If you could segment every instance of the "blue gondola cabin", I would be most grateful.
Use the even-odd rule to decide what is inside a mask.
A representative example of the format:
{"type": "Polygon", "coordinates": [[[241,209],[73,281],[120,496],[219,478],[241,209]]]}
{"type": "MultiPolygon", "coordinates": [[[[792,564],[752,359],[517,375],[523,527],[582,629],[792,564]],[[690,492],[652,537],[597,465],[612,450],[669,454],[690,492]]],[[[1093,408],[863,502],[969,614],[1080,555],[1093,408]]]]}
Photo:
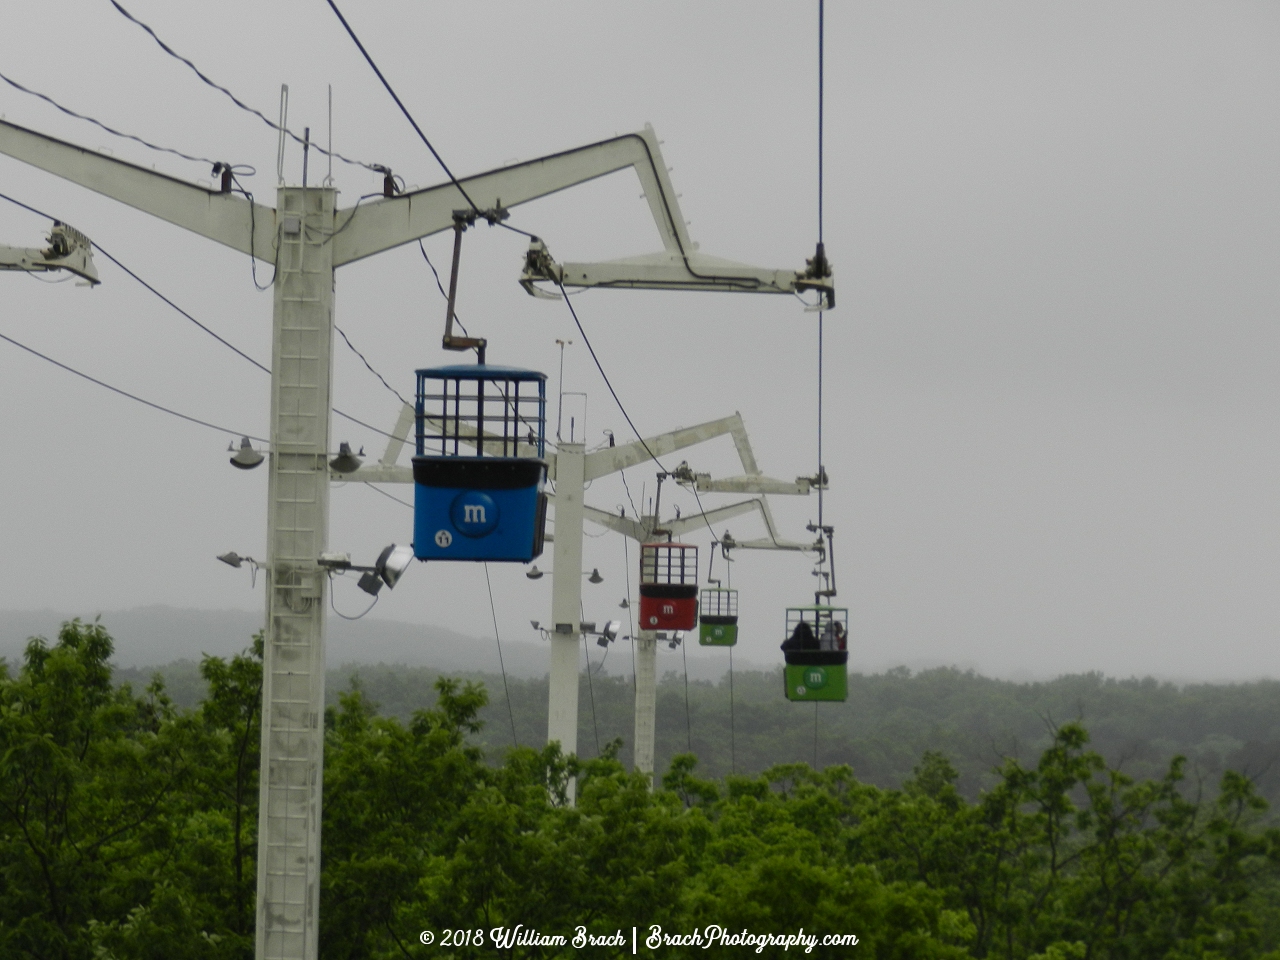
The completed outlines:
{"type": "Polygon", "coordinates": [[[545,445],[545,373],[492,365],[455,365],[417,371],[416,418],[416,454],[412,459],[415,491],[414,553],[421,560],[530,561],[542,553],[547,507],[545,445]]]}
{"type": "Polygon", "coordinates": [[[795,701],[847,701],[848,609],[825,606],[806,606],[787,609],[786,638],[782,644],[785,659],[784,676],[786,698],[795,701]]]}
{"type": "Polygon", "coordinates": [[[697,546],[676,543],[648,543],[641,546],[640,577],[640,629],[658,631],[691,631],[698,623],[697,546]]]}

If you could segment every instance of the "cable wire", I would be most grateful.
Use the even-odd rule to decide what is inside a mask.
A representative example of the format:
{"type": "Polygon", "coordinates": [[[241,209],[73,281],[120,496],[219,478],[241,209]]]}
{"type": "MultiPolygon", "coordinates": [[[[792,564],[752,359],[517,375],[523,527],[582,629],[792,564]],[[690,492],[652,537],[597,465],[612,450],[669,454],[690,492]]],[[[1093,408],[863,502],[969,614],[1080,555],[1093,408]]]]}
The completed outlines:
{"type": "Polygon", "coordinates": [[[133,279],[158,298],[211,337],[262,371],[271,374],[270,369],[222,337],[179,306],[95,242],[91,241],[94,248],[133,279]]]}
{"type": "MultiPolygon", "coordinates": [[[[94,247],[152,294],[220,343],[267,374],[272,374],[270,369],[219,335],[171,300],[95,242],[90,241],[94,247]]],[[[3,337],[14,344],[75,374],[139,402],[190,421],[236,436],[247,436],[254,441],[270,444],[268,440],[221,427],[178,412],[135,396],[73,369],[10,338],[3,337]]],[[[336,408],[332,408],[334,413],[373,432],[391,439],[402,439],[387,431],[380,429],[336,408]]],[[[56,222],[63,222],[46,213],[5,194],[0,193],[0,198],[41,217],[56,222]]],[[[404,503],[393,496],[375,487],[378,492],[404,503]]]]}
{"type": "Polygon", "coordinates": [[[222,93],[241,109],[259,118],[272,129],[285,134],[299,144],[305,144],[320,154],[334,158],[353,166],[358,166],[376,173],[385,173],[386,167],[349,158],[335,151],[328,150],[315,143],[306,140],[287,128],[273,121],[260,111],[242,101],[227,88],[215,82],[201,71],[192,61],[178,53],[161,39],[150,26],[133,15],[115,0],[109,0],[119,13],[145,31],[161,48],[165,53],[184,64],[205,84],[222,93]]]}
{"type": "MultiPolygon", "coordinates": [[[[818,238],[820,250],[823,243],[824,160],[824,108],[825,38],[825,0],[819,0],[818,63],[818,238]]],[[[823,381],[824,313],[820,309],[818,313],[817,442],[818,470],[818,526],[823,527],[824,515],[823,418],[824,385],[823,381]]]]}
{"type": "Polygon", "coordinates": [[[736,774],[735,712],[734,685],[733,646],[729,646],[729,671],[730,705],[731,774],[736,774]]]}
{"type": "Polygon", "coordinates": [[[379,68],[333,0],[326,0],[350,37],[402,112],[461,195],[478,215],[482,212],[452,172],[426,136],[379,68]]]}
{"type": "Polygon", "coordinates": [[[681,647],[684,671],[684,681],[687,745],[687,751],[692,754],[691,725],[687,657],[687,643],[682,639],[681,647]]]}
{"type": "Polygon", "coordinates": [[[331,610],[344,620],[353,621],[361,619],[372,610],[380,598],[377,594],[374,595],[372,601],[366,609],[358,615],[352,616],[347,615],[338,610],[336,606],[332,581],[334,576],[330,573],[330,586],[329,593],[331,610]]]}
{"type": "Polygon", "coordinates": [[[415,509],[415,505],[406,501],[402,500],[374,485],[368,481],[362,481],[366,486],[378,493],[392,500],[397,503],[410,509],[415,509]]]}
{"type": "Polygon", "coordinates": [[[601,753],[600,749],[598,727],[593,687],[592,672],[589,654],[589,648],[587,644],[586,634],[582,634],[582,637],[588,682],[590,702],[591,702],[593,730],[597,757],[601,753]]]}
{"type": "Polygon", "coordinates": [[[381,382],[384,387],[394,395],[406,406],[412,405],[371,365],[363,353],[355,347],[342,329],[335,324],[334,328],[340,335],[352,352],[361,359],[367,369],[381,382]]]}
{"type": "MultiPolygon", "coordinates": [[[[433,273],[437,287],[440,293],[447,301],[448,295],[443,286],[438,272],[425,250],[421,237],[417,242],[423,258],[433,273]]],[[[455,323],[457,323],[464,336],[470,336],[455,310],[453,317],[455,323]]]]}
{"type": "Polygon", "coordinates": [[[120,395],[157,410],[196,424],[236,437],[245,436],[254,441],[267,444],[268,440],[225,427],[184,414],[172,409],[145,399],[91,376],[50,357],[0,332],[0,338],[29,353],[81,378],[120,395]]]}
{"type": "Polygon", "coordinates": [[[628,620],[631,642],[631,656],[633,672],[633,698],[637,687],[635,649],[635,636],[634,615],[631,602],[629,556],[628,539],[624,534],[623,538],[624,554],[624,563],[626,575],[626,593],[628,620]]]}
{"type": "MultiPolygon", "coordinates": [[[[647,454],[663,472],[667,472],[665,467],[654,453],[636,427],[612,385],[584,329],[563,283],[557,282],[565,303],[568,307],[578,330],[599,372],[621,413],[647,454]]],[[[695,485],[690,488],[698,504],[700,514],[714,542],[715,534],[708,520],[695,485]]],[[[628,496],[630,499],[630,491],[627,487],[628,496]]],[[[626,483],[624,475],[624,487],[626,483]]],[[[637,511],[637,517],[641,516],[637,511]]]]}
{"type": "Polygon", "coordinates": [[[485,561],[484,568],[494,629],[503,681],[507,701],[514,746],[519,747],[514,718],[513,706],[509,690],[501,646],[500,636],[496,614],[496,610],[489,571],[489,564],[485,561]]]}
{"type": "Polygon", "coordinates": [[[214,166],[216,162],[208,158],[192,155],[176,149],[162,146],[148,141],[138,136],[120,131],[92,117],[70,109],[46,94],[27,87],[0,72],[0,79],[14,88],[29,95],[45,101],[61,112],[74,118],[91,123],[113,136],[134,141],[154,151],[171,154],[188,161],[214,166]]]}

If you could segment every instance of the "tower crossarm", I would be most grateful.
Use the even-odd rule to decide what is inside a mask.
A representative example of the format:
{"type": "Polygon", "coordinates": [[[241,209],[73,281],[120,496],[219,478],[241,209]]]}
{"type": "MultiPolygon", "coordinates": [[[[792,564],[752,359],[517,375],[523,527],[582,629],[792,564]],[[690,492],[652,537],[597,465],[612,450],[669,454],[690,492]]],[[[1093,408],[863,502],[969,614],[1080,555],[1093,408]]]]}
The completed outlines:
{"type": "Polygon", "coordinates": [[[735,413],[734,415],[694,426],[675,430],[643,440],[595,451],[586,456],[585,479],[590,480],[623,470],[659,456],[727,434],[741,427],[741,417],[735,413]]]}
{"type": "Polygon", "coordinates": [[[793,481],[788,481],[766,477],[762,475],[743,475],[718,479],[713,479],[705,475],[698,475],[693,485],[698,492],[793,495],[808,495],[811,488],[810,478],[798,478],[793,481]]]}
{"type": "Polygon", "coordinates": [[[703,528],[718,522],[748,513],[754,512],[762,507],[761,500],[751,499],[675,519],[667,520],[662,522],[663,529],[668,530],[673,537],[678,537],[685,533],[703,528]]]}
{"type": "MultiPolygon", "coordinates": [[[[692,245],[652,127],[643,130],[467,177],[459,181],[481,214],[494,213],[630,167],[637,172],[665,250],[690,249],[692,245]]],[[[470,206],[456,185],[451,182],[338,211],[335,240],[335,264],[343,264],[454,227],[453,211],[470,206]]]]}
{"type": "Polygon", "coordinates": [[[191,183],[0,120],[0,152],[271,264],[276,260],[276,211],[229,192],[222,192],[191,183]]]}
{"type": "Polygon", "coordinates": [[[649,532],[640,522],[587,505],[584,508],[584,518],[621,534],[640,543],[648,539],[649,532]]]}

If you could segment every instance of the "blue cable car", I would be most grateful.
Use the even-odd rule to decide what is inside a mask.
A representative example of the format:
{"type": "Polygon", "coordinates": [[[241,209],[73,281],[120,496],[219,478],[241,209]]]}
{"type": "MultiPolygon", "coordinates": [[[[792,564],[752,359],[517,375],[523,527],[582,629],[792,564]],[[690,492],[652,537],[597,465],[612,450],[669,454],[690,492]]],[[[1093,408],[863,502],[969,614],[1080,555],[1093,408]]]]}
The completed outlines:
{"type": "Polygon", "coordinates": [[[417,370],[416,419],[416,454],[412,460],[415,485],[414,556],[421,560],[530,561],[542,553],[547,507],[545,445],[545,373],[517,368],[480,364],[448,366],[417,370]]]}

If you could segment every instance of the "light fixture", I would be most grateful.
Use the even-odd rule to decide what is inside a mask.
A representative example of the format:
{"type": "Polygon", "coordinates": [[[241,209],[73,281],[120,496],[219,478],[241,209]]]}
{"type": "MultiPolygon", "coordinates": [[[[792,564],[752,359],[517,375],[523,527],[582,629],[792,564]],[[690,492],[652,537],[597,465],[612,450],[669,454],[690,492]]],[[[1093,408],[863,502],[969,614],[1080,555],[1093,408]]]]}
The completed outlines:
{"type": "Polygon", "coordinates": [[[540,630],[540,622],[536,620],[530,620],[530,624],[534,630],[540,630]]]}
{"type": "Polygon", "coordinates": [[[545,574],[535,564],[526,571],[525,575],[528,579],[535,580],[542,578],[545,574]]]}
{"type": "Polygon", "coordinates": [[[604,579],[600,574],[597,567],[593,569],[587,581],[593,584],[600,584],[604,579]]]}
{"type": "Polygon", "coordinates": [[[624,609],[629,609],[630,607],[629,600],[624,597],[619,604],[619,608],[624,609]]]}
{"type": "Polygon", "coordinates": [[[234,444],[229,445],[228,451],[234,451],[234,455],[230,459],[230,463],[237,468],[246,470],[256,468],[264,459],[262,454],[253,448],[248,437],[242,437],[239,449],[234,448],[234,444]]]}
{"type": "Polygon", "coordinates": [[[360,458],[364,456],[363,448],[358,455],[353,453],[349,443],[344,441],[340,443],[339,454],[328,463],[331,469],[338,473],[344,474],[356,471],[361,465],[360,458]]]}
{"type": "Polygon", "coordinates": [[[364,572],[356,584],[363,590],[373,596],[377,596],[383,585],[393,589],[414,558],[412,546],[398,546],[392,543],[381,552],[374,566],[363,566],[351,564],[349,554],[337,553],[326,553],[321,555],[318,561],[319,565],[333,571],[357,570],[364,572]]]}
{"type": "Polygon", "coordinates": [[[251,557],[245,556],[243,557],[232,551],[222,554],[216,558],[234,568],[240,568],[245,563],[249,564],[251,572],[251,586],[256,586],[256,577],[257,571],[265,566],[265,565],[251,557]]]}
{"type": "Polygon", "coordinates": [[[607,623],[602,632],[602,637],[608,641],[612,641],[616,639],[620,633],[621,625],[620,621],[614,620],[607,623]]]}
{"type": "Polygon", "coordinates": [[[389,588],[393,588],[409,566],[414,558],[414,552],[412,546],[399,546],[392,544],[383,550],[375,564],[375,572],[379,575],[389,588]]]}

